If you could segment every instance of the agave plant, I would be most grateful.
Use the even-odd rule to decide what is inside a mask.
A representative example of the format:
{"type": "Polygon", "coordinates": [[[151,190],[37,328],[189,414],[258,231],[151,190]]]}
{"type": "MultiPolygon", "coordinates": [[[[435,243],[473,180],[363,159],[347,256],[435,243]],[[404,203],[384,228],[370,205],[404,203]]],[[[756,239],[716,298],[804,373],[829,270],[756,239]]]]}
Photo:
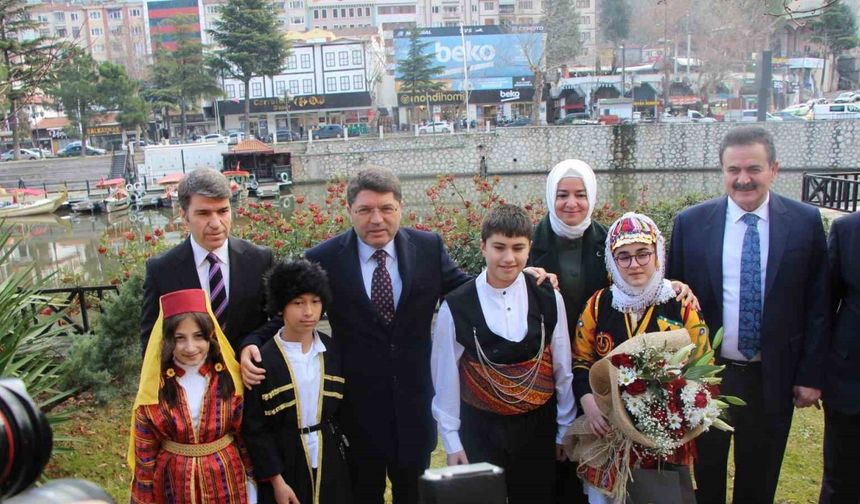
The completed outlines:
{"type": "MultiPolygon", "coordinates": [[[[57,323],[65,312],[46,314],[49,304],[56,304],[38,292],[46,286],[48,278],[34,279],[33,265],[13,272],[10,268],[4,268],[8,263],[16,245],[12,239],[11,230],[0,222],[0,270],[8,270],[8,275],[0,281],[0,376],[11,376],[21,379],[27,387],[28,391],[43,411],[48,410],[73,394],[74,390],[62,387],[57,369],[63,357],[62,350],[58,345],[59,336],[66,332],[57,323]]],[[[63,416],[48,415],[54,421],[61,420],[63,416]]]]}

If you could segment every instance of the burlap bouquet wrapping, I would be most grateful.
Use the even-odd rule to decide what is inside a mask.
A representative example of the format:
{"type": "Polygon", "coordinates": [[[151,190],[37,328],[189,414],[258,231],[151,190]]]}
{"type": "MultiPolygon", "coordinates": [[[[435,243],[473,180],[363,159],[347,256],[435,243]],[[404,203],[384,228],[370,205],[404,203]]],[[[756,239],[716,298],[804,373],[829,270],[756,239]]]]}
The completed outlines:
{"type": "MultiPolygon", "coordinates": [[[[613,475],[613,480],[603,487],[597,487],[612,497],[615,502],[624,502],[626,495],[626,485],[631,473],[630,458],[635,445],[647,448],[654,448],[654,441],[638,431],[624,406],[618,381],[618,369],[611,363],[611,356],[634,352],[644,346],[660,348],[672,353],[691,343],[689,333],[683,329],[673,331],[648,333],[631,338],[619,345],[592,366],[589,373],[589,380],[596,404],[611,426],[610,433],[602,438],[595,435],[585,415],[579,416],[565,435],[563,443],[568,457],[582,466],[589,466],[613,475]]],[[[681,439],[681,443],[686,443],[701,434],[704,429],[700,426],[691,430],[681,439]]]]}

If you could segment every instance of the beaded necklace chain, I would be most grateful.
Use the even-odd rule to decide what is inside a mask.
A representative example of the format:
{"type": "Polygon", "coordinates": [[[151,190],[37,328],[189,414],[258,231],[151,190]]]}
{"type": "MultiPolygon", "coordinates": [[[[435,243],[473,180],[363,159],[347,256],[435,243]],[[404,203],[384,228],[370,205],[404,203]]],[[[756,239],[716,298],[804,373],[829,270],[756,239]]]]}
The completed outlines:
{"type": "Polygon", "coordinates": [[[539,368],[546,342],[544,321],[541,315],[541,342],[537,354],[533,359],[533,364],[521,374],[511,375],[506,374],[501,369],[507,365],[495,363],[488,358],[480,344],[477,335],[476,328],[473,327],[473,334],[478,361],[494,393],[498,399],[508,404],[517,404],[523,401],[532,391],[536,382],[539,372],[539,368]],[[489,373],[488,369],[513,383],[509,385],[495,379],[493,374],[489,373]],[[521,392],[511,393],[507,391],[522,388],[521,392]]]}

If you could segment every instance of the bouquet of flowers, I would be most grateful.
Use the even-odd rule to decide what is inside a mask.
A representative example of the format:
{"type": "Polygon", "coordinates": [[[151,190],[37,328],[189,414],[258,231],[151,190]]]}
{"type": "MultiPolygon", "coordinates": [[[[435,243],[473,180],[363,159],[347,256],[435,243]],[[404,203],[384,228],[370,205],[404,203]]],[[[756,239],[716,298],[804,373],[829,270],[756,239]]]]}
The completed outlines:
{"type": "MultiPolygon", "coordinates": [[[[625,342],[591,367],[589,378],[596,403],[612,427],[611,433],[603,438],[594,436],[585,417],[579,418],[570,431],[566,444],[570,458],[580,462],[581,469],[597,471],[600,476],[602,489],[618,500],[623,499],[631,468],[642,460],[673,461],[680,450],[686,449],[690,441],[711,427],[727,430],[733,430],[721,417],[730,405],[744,405],[739,398],[719,395],[721,366],[713,365],[714,350],[710,350],[697,358],[691,358],[696,348],[686,330],[673,331],[640,335],[625,342]]],[[[715,335],[713,349],[718,348],[722,338],[722,329],[715,335]]]]}

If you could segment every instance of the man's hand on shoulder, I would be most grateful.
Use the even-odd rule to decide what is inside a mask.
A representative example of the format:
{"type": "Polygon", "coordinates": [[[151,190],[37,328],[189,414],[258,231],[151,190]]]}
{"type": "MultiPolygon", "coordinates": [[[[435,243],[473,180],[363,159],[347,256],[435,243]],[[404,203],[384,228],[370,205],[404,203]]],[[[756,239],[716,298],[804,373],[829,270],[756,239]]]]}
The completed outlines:
{"type": "Polygon", "coordinates": [[[240,363],[242,380],[246,388],[250,389],[255,385],[261,383],[265,376],[266,370],[255,365],[262,361],[259,349],[256,345],[248,345],[243,348],[241,352],[240,363]]]}
{"type": "Polygon", "coordinates": [[[531,266],[523,269],[523,272],[532,276],[535,278],[538,285],[542,284],[546,280],[548,280],[554,289],[558,290],[559,288],[557,274],[547,272],[545,269],[538,267],[531,266]]]}

